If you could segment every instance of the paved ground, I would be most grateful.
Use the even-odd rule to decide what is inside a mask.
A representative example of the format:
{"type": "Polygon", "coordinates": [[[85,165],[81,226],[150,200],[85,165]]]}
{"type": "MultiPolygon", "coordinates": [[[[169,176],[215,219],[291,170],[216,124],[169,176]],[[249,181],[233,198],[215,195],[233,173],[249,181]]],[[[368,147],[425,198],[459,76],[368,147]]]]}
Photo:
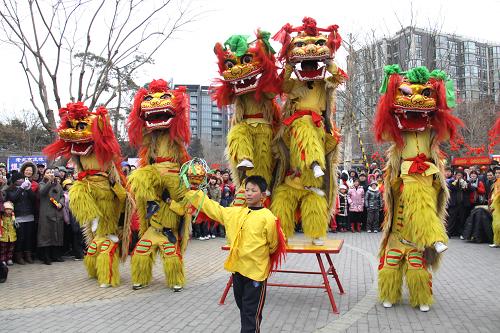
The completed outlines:
{"type": "MultiPolygon", "coordinates": [[[[165,288],[160,264],[155,265],[154,282],[149,288],[138,291],[131,291],[129,263],[122,265],[122,285],[116,288],[101,290],[95,281],[87,279],[81,262],[68,261],[47,266],[40,264],[12,267],[7,283],[0,285],[0,331],[29,332],[112,332],[116,331],[131,332],[161,331],[166,332],[239,332],[239,315],[230,291],[225,306],[216,304],[229,277],[221,268],[226,254],[219,250],[224,240],[217,239],[208,241],[192,241],[186,257],[188,285],[183,292],[175,294],[165,288]]],[[[500,263],[500,249],[490,249],[484,244],[472,244],[457,240],[452,240],[441,269],[434,277],[433,281],[436,303],[429,313],[421,313],[407,304],[407,295],[403,304],[387,310],[376,303],[376,256],[380,234],[330,234],[330,238],[345,238],[345,245],[341,254],[333,257],[346,293],[339,296],[338,288],[334,287],[334,295],[341,315],[332,314],[326,293],[318,289],[298,289],[270,287],[263,315],[263,332],[438,332],[500,332],[500,263]]],[[[313,255],[288,255],[286,268],[316,269],[317,264],[313,255]]],[[[275,280],[306,284],[319,284],[320,276],[282,274],[271,277],[275,280]]]]}

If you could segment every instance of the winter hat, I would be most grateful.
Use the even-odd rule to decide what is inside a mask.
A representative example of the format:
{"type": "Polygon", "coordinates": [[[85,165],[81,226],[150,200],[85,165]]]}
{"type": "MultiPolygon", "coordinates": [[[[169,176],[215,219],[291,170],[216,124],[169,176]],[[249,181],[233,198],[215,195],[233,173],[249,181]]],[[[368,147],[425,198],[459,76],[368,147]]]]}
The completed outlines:
{"type": "Polygon", "coordinates": [[[62,183],[63,190],[66,187],[64,186],[71,185],[73,184],[73,181],[72,180],[68,178],[69,179],[65,179],[62,183]]]}
{"type": "Polygon", "coordinates": [[[19,172],[15,172],[17,173],[13,173],[10,179],[11,183],[13,184],[17,181],[24,178],[24,176],[19,172]]]}
{"type": "Polygon", "coordinates": [[[347,190],[347,186],[346,186],[342,184],[342,185],[339,186],[339,189],[343,189],[347,190]]]}
{"type": "Polygon", "coordinates": [[[14,210],[14,206],[12,202],[10,201],[5,201],[3,205],[4,209],[9,209],[14,210]]]}
{"type": "Polygon", "coordinates": [[[378,185],[378,182],[376,180],[372,180],[370,183],[370,186],[374,184],[377,185],[378,185]]]}

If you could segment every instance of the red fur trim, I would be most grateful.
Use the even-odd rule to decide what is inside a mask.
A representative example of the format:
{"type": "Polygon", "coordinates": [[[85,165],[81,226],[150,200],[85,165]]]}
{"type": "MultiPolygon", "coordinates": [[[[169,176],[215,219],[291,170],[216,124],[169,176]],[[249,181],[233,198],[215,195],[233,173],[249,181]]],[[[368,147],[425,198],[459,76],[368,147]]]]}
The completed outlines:
{"type": "Polygon", "coordinates": [[[388,139],[394,141],[399,146],[403,145],[403,140],[400,131],[397,126],[397,122],[392,112],[393,108],[395,92],[402,80],[401,76],[397,74],[392,74],[389,79],[387,90],[387,92],[380,97],[377,107],[374,123],[374,127],[375,137],[378,142],[382,142],[388,139]],[[388,138],[384,136],[390,136],[388,138]]]}
{"type": "Polygon", "coordinates": [[[256,57],[257,61],[261,64],[263,72],[256,90],[255,94],[258,101],[260,101],[262,94],[267,93],[281,94],[281,81],[278,76],[276,62],[274,55],[268,53],[264,44],[260,39],[256,43],[255,47],[250,49],[251,51],[255,52],[256,57]]]}
{"type": "MultiPolygon", "coordinates": [[[[94,145],[94,150],[97,160],[102,168],[108,161],[121,161],[121,152],[119,144],[113,131],[108,117],[108,113],[105,107],[101,106],[96,111],[97,118],[92,122],[92,130],[94,145]]],[[[121,171],[121,168],[117,169],[121,171]]]]}
{"type": "Polygon", "coordinates": [[[175,98],[175,105],[176,115],[169,130],[169,133],[172,140],[177,140],[181,142],[185,145],[189,145],[191,136],[189,122],[190,124],[190,107],[188,95],[186,92],[186,87],[182,86],[177,88],[173,91],[175,98]]]}
{"type": "Polygon", "coordinates": [[[141,110],[140,106],[144,97],[149,92],[144,88],[140,88],[135,95],[132,110],[127,120],[127,124],[128,130],[129,141],[131,145],[137,148],[141,146],[143,138],[143,129],[145,125],[145,121],[141,117],[141,110]]]}
{"type": "Polygon", "coordinates": [[[64,157],[65,158],[70,158],[71,156],[71,144],[66,142],[61,139],[57,139],[56,141],[49,145],[45,147],[42,151],[44,155],[48,156],[48,158],[53,160],[54,159],[60,156],[64,157]]]}
{"type": "Polygon", "coordinates": [[[457,128],[464,125],[462,121],[458,118],[452,115],[452,110],[448,106],[446,102],[446,91],[445,84],[443,80],[430,79],[429,81],[434,87],[437,93],[437,104],[438,110],[432,118],[431,123],[432,127],[436,134],[438,142],[440,142],[448,139],[453,140],[457,133],[457,128]]]}
{"type": "Polygon", "coordinates": [[[283,232],[281,228],[280,220],[276,217],[276,228],[278,240],[278,245],[276,251],[270,255],[271,271],[278,269],[281,265],[286,259],[286,240],[283,232]]]}

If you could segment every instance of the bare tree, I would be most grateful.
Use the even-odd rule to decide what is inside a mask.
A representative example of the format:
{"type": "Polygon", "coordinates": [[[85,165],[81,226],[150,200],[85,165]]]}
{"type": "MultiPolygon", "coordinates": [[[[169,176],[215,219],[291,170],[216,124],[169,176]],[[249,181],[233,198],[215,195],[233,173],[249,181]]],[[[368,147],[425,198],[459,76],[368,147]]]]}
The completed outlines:
{"type": "Polygon", "coordinates": [[[155,54],[173,34],[198,17],[199,13],[191,9],[189,2],[166,0],[147,1],[143,0],[78,0],[74,1],[56,0],[49,1],[33,0],[18,1],[14,0],[2,0],[0,4],[0,24],[5,36],[3,40],[18,49],[20,57],[19,63],[24,71],[32,105],[36,111],[44,128],[51,133],[56,126],[54,111],[62,106],[61,82],[68,82],[69,101],[84,101],[92,109],[99,105],[107,106],[113,101],[116,105],[116,111],[118,115],[122,101],[120,97],[133,80],[134,73],[142,66],[151,62],[155,54]]]}

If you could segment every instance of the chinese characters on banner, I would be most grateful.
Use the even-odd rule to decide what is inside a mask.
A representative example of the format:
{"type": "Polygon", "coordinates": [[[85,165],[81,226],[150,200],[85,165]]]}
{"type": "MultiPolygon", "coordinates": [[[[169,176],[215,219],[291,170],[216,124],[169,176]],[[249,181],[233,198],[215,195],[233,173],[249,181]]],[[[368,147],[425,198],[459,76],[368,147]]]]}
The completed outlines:
{"type": "Polygon", "coordinates": [[[7,165],[8,171],[17,170],[19,170],[21,166],[24,162],[29,161],[33,162],[35,164],[43,164],[47,165],[47,157],[43,156],[9,156],[7,161],[7,165]]]}

